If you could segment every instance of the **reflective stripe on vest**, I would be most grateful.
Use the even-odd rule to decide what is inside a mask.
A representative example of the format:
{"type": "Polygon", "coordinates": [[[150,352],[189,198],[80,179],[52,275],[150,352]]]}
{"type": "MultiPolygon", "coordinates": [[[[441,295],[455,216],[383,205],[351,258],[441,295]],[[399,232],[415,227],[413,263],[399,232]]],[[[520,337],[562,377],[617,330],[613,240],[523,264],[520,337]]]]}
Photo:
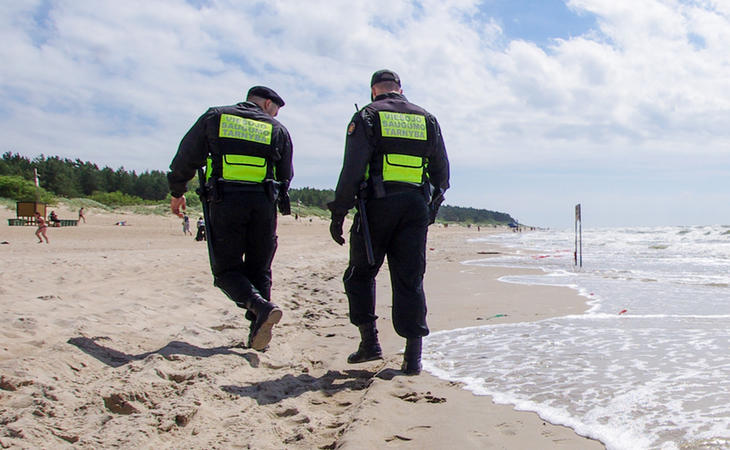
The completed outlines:
{"type": "Polygon", "coordinates": [[[238,139],[269,145],[271,144],[272,131],[273,127],[272,124],[227,114],[222,114],[220,118],[219,133],[219,137],[225,138],[238,139]]]}
{"type": "Polygon", "coordinates": [[[411,114],[383,111],[379,111],[380,124],[381,128],[381,136],[386,137],[427,141],[427,136],[426,123],[425,116],[417,114],[411,114]]]}
{"type": "Polygon", "coordinates": [[[385,154],[383,160],[383,181],[394,181],[421,184],[423,182],[424,164],[424,158],[416,156],[400,154],[385,154]]]}
{"type": "MultiPolygon", "coordinates": [[[[260,183],[265,179],[267,171],[267,162],[265,158],[255,156],[232,154],[225,154],[222,158],[222,177],[224,180],[237,181],[244,181],[260,183]]],[[[209,179],[212,172],[212,160],[209,156],[206,169],[206,180],[209,179]]]]}

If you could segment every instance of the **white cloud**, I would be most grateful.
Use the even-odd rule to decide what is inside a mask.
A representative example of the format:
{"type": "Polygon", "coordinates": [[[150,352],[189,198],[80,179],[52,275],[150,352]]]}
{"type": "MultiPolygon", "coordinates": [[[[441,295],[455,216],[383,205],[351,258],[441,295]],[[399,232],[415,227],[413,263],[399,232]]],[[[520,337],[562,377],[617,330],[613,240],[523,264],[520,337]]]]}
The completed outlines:
{"type": "MultiPolygon", "coordinates": [[[[568,39],[556,39],[548,48],[523,40],[505,41],[496,18],[481,17],[478,0],[345,2],[280,0],[238,2],[229,0],[188,3],[180,0],[105,2],[86,0],[17,3],[5,6],[0,14],[0,59],[0,128],[6,149],[29,155],[58,155],[138,169],[165,169],[186,129],[208,106],[238,102],[252,84],[266,84],[277,90],[288,103],[279,115],[294,137],[298,178],[321,187],[333,186],[339,172],[345,128],[357,102],[362,107],[369,98],[368,80],[374,70],[386,67],[399,71],[407,97],[435,113],[441,122],[456,175],[476,170],[561,169],[619,171],[624,167],[665,167],[700,155],[708,166],[727,165],[730,110],[730,6],[727,2],[660,0],[568,0],[568,6],[578,13],[595,15],[598,28],[568,39]]],[[[455,179],[452,198],[474,198],[464,189],[474,189],[479,179],[455,179]]],[[[698,177],[705,167],[694,165],[698,177]]]]}

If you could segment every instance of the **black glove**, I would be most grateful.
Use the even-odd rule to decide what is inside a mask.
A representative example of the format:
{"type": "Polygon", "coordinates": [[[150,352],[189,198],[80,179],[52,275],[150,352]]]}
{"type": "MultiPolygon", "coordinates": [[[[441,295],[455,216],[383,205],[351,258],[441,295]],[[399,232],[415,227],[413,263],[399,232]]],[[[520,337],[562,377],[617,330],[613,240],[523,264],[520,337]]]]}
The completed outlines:
{"type": "Polygon", "coordinates": [[[278,208],[279,212],[283,215],[291,215],[291,211],[290,198],[287,190],[283,190],[279,192],[278,201],[278,208]]]}
{"type": "Polygon", "coordinates": [[[438,206],[434,206],[433,204],[429,204],[429,220],[428,225],[434,224],[438,213],[438,206]]]}
{"type": "Polygon", "coordinates": [[[340,245],[342,245],[345,243],[345,239],[343,237],[343,228],[344,216],[333,214],[332,215],[330,227],[330,233],[334,241],[340,245]]]}

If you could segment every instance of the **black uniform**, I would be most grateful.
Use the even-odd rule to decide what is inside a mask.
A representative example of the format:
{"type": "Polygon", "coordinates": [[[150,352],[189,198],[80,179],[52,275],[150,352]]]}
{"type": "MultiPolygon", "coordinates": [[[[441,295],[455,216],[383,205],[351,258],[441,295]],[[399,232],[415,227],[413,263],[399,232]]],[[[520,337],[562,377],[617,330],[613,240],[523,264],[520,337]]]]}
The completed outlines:
{"type": "MultiPolygon", "coordinates": [[[[178,197],[186,191],[186,184],[200,168],[207,165],[208,216],[205,223],[210,260],[215,285],[240,307],[251,309],[249,304],[257,298],[270,299],[271,283],[271,265],[277,245],[276,228],[276,205],[279,198],[281,213],[287,213],[288,197],[286,193],[293,174],[291,140],[287,129],[255,103],[247,101],[229,106],[213,107],[203,114],[184,137],[171,164],[168,179],[172,195],[178,197]],[[237,170],[258,172],[263,179],[254,181],[242,179],[237,170]],[[245,158],[252,158],[261,163],[252,163],[245,158]]],[[[253,320],[255,316],[247,314],[248,318],[253,320]]]]}
{"type": "Polygon", "coordinates": [[[349,302],[351,324],[358,326],[375,322],[375,277],[387,255],[393,291],[393,324],[397,333],[404,338],[415,338],[428,335],[429,331],[426,322],[426,305],[423,286],[426,258],[425,251],[429,212],[430,185],[442,192],[449,188],[449,163],[439,125],[435,117],[422,108],[411,103],[400,93],[387,93],[375,97],[373,102],[354,115],[348,129],[343,166],[336,190],[335,200],[329,204],[335,222],[345,216],[356,203],[356,195],[367,195],[366,211],[372,243],[375,265],[369,266],[358,212],[350,232],[350,262],[343,279],[349,302]],[[388,165],[398,171],[398,161],[388,163],[387,159],[394,154],[421,157],[425,163],[422,180],[389,181],[383,166],[388,165]],[[422,126],[412,128],[406,121],[400,124],[382,123],[390,120],[388,112],[400,113],[392,116],[398,118],[416,118],[422,126]],[[360,192],[360,186],[367,179],[367,190],[360,192]],[[414,138],[412,132],[421,134],[414,138]]]}

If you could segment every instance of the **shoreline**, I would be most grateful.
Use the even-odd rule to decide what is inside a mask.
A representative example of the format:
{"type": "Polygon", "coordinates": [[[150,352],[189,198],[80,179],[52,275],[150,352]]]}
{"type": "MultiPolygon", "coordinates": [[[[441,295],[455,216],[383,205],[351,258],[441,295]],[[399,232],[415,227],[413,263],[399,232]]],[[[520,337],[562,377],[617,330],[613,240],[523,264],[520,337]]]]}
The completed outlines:
{"type": "MultiPolygon", "coordinates": [[[[517,411],[424,372],[417,378],[398,374],[405,340],[395,335],[390,320],[390,288],[385,266],[377,279],[379,328],[385,360],[349,366],[344,359],[358,346],[357,329],[349,323],[341,278],[347,263],[347,245],[340,247],[330,240],[327,221],[279,217],[279,245],[273,267],[273,299],[285,312],[281,323],[275,328],[270,350],[262,354],[240,346],[249,329],[242,313],[212,285],[205,244],[183,237],[179,218],[87,211],[87,225],[49,230],[50,245],[35,244],[34,227],[7,227],[12,210],[0,212],[3,260],[0,278],[0,318],[7,324],[0,353],[0,447],[64,445],[87,448],[155,446],[197,448],[223,447],[260,448],[604,448],[600,443],[577,435],[571,429],[546,423],[534,413],[517,411]],[[131,226],[112,225],[123,219],[131,226]]],[[[515,285],[496,281],[502,275],[520,273],[519,269],[467,266],[459,262],[479,258],[478,251],[493,248],[484,243],[468,244],[465,240],[492,230],[449,226],[429,229],[425,286],[432,331],[496,323],[531,321],[586,311],[585,297],[559,287],[515,285]]],[[[63,219],[73,213],[59,206],[56,210],[63,219]]]]}
{"type": "MultiPolygon", "coordinates": [[[[401,377],[383,381],[375,380],[373,389],[378,389],[377,402],[367,403],[361,424],[348,433],[345,448],[382,448],[384,441],[399,448],[505,448],[510,449],[533,448],[594,449],[606,448],[600,442],[577,434],[573,429],[547,422],[533,412],[516,410],[512,404],[496,404],[491,396],[476,395],[464,388],[462,384],[441,379],[425,371],[418,377],[401,377]],[[414,406],[399,399],[406,395],[412,395],[408,400],[422,406],[414,413],[414,406]],[[378,410],[387,410],[388,414],[382,418],[378,410]]],[[[540,270],[462,265],[463,260],[480,259],[479,251],[505,251],[491,244],[465,242],[488,232],[499,232],[508,230],[481,230],[451,226],[447,228],[431,228],[429,232],[427,272],[424,285],[428,306],[428,322],[432,333],[437,331],[503,323],[529,322],[572,314],[580,314],[588,309],[587,299],[566,287],[525,285],[497,281],[501,276],[536,273],[540,270]]],[[[389,367],[398,367],[401,356],[391,350],[402,351],[405,340],[394,334],[387,320],[389,288],[386,277],[378,276],[379,301],[377,306],[381,342],[389,367]]]]}

